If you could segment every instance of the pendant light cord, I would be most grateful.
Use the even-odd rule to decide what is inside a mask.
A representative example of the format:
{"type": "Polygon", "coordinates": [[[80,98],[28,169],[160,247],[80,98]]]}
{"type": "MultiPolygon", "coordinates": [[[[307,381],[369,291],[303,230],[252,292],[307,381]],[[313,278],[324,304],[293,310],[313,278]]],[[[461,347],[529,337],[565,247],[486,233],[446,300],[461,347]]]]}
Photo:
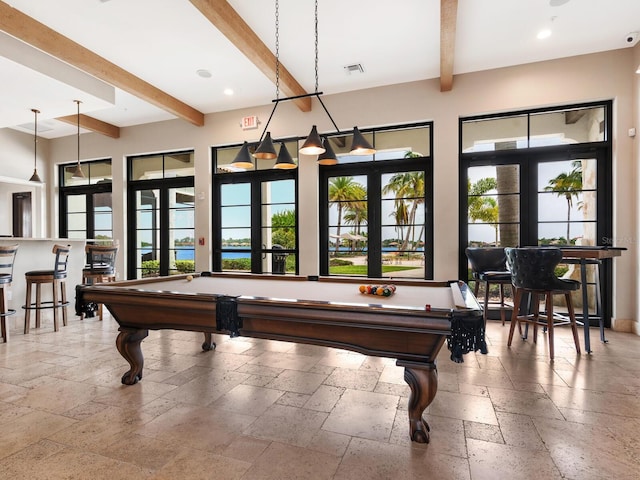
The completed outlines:
{"type": "Polygon", "coordinates": [[[280,99],[279,98],[280,63],[279,60],[279,0],[275,0],[275,46],[276,68],[276,100],[280,99]]]}
{"type": "Polygon", "coordinates": [[[77,107],[77,164],[79,167],[80,163],[80,105],[80,101],[76,99],[77,107]]]}
{"type": "Polygon", "coordinates": [[[315,21],[315,92],[318,93],[319,84],[318,65],[318,0],[315,0],[315,13],[314,17],[315,21]]]}

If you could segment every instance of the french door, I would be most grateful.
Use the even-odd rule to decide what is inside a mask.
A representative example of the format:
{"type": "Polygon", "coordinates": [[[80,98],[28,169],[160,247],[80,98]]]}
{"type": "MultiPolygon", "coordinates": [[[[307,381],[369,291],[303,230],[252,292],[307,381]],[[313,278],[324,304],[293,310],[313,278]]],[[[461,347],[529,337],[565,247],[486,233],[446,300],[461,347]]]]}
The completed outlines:
{"type": "Polygon", "coordinates": [[[191,272],[195,271],[195,241],[194,190],[192,177],[183,177],[176,179],[169,179],[150,181],[131,182],[128,191],[129,216],[128,220],[130,236],[128,243],[128,278],[140,278],[159,275],[164,276],[191,272]]]}
{"type": "Polygon", "coordinates": [[[263,171],[214,176],[213,238],[214,242],[213,267],[215,271],[241,271],[254,273],[293,274],[297,273],[297,210],[296,206],[297,190],[297,182],[294,173],[288,171],[269,170],[263,171]]]}

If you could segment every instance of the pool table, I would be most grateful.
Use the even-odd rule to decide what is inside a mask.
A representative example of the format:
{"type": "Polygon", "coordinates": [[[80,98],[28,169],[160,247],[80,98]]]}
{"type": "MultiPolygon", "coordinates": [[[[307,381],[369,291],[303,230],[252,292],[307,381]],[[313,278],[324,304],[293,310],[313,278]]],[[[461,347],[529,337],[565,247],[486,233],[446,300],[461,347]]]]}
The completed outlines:
{"type": "Polygon", "coordinates": [[[204,272],[200,274],[159,277],[77,287],[77,294],[83,302],[103,303],[120,326],[116,343],[117,349],[132,367],[122,377],[122,384],[134,384],[142,378],[143,362],[141,342],[148,334],[148,330],[173,329],[204,332],[203,350],[214,350],[213,332],[326,346],[350,350],[373,356],[395,358],[397,365],[405,368],[404,378],[411,390],[409,405],[410,434],[413,441],[424,443],[429,441],[429,427],[421,416],[435,396],[437,388],[437,372],[435,359],[444,343],[448,340],[452,361],[462,361],[462,353],[478,350],[486,352],[482,311],[471,291],[461,282],[323,277],[274,276],[204,272]],[[360,293],[360,284],[381,285],[392,282],[397,290],[388,297],[360,293]]]}

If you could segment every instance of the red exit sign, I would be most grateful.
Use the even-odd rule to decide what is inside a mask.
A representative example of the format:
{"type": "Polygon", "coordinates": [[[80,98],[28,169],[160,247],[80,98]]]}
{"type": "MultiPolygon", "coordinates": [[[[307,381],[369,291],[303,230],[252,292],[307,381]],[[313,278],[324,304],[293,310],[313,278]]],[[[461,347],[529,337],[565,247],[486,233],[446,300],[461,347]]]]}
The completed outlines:
{"type": "Polygon", "coordinates": [[[243,130],[255,129],[258,128],[258,121],[257,116],[246,116],[242,118],[242,120],[241,125],[243,130]]]}

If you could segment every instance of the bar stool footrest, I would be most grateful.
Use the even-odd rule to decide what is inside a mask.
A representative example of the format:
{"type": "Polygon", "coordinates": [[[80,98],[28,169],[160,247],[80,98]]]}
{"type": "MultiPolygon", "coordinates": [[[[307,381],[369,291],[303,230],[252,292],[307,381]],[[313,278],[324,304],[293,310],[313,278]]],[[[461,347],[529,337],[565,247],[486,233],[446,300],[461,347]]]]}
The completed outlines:
{"type": "Polygon", "coordinates": [[[41,302],[41,306],[39,308],[36,302],[30,304],[30,306],[24,305],[21,307],[25,310],[38,310],[55,308],[66,307],[70,304],[69,300],[63,303],[61,302],[54,305],[54,303],[51,299],[51,301],[45,301],[41,302]]]}
{"type": "Polygon", "coordinates": [[[5,317],[13,315],[17,312],[16,311],[15,309],[9,309],[5,312],[0,312],[0,317],[5,317]]]}

